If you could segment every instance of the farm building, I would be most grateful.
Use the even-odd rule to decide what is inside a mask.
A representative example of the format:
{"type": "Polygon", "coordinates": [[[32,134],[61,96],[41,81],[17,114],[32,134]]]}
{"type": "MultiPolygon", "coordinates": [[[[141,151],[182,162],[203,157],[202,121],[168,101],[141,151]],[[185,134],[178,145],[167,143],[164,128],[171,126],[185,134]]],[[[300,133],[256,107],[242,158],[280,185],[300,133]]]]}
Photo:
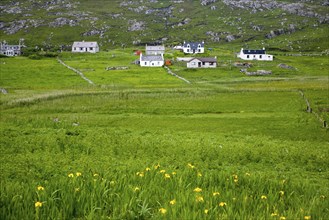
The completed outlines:
{"type": "Polygon", "coordinates": [[[84,52],[95,53],[99,52],[99,47],[97,42],[87,42],[84,41],[80,42],[74,42],[72,46],[72,52],[84,52]]]}
{"type": "Polygon", "coordinates": [[[146,45],[145,52],[146,50],[146,55],[157,55],[164,54],[165,52],[165,47],[162,45],[154,46],[150,46],[146,45]]]}
{"type": "Polygon", "coordinates": [[[6,41],[2,41],[4,42],[0,42],[0,52],[2,55],[9,56],[17,56],[21,55],[21,50],[22,46],[21,44],[17,45],[8,45],[6,41]]]}
{"type": "Polygon", "coordinates": [[[266,54],[266,51],[264,47],[262,50],[246,50],[242,48],[240,52],[237,55],[237,57],[242,59],[245,60],[253,60],[268,61],[272,61],[273,59],[273,55],[266,54]]]}
{"type": "Polygon", "coordinates": [[[143,67],[162,67],[164,64],[164,59],[163,54],[157,55],[146,55],[140,54],[140,66],[143,67]]]}
{"type": "Polygon", "coordinates": [[[188,61],[187,64],[187,68],[216,68],[217,66],[217,61],[216,57],[214,58],[194,58],[188,61]]]}
{"type": "Polygon", "coordinates": [[[203,40],[202,42],[185,42],[184,40],[183,48],[183,52],[186,54],[193,54],[204,53],[205,49],[204,48],[204,44],[203,40]]]}

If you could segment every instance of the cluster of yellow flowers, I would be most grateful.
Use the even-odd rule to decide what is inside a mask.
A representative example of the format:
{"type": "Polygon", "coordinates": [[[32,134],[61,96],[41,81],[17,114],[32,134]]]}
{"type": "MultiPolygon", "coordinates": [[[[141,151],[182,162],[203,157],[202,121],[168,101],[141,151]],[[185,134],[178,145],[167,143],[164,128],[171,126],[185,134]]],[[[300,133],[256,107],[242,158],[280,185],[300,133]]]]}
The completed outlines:
{"type": "MultiPolygon", "coordinates": [[[[76,172],[76,177],[82,176],[82,173],[80,172],[76,172]]],[[[74,174],[73,173],[69,173],[68,176],[69,178],[73,178],[74,176],[74,174]]]]}
{"type": "Polygon", "coordinates": [[[35,203],[35,208],[39,208],[42,207],[43,203],[38,201],[36,202],[35,203]]]}
{"type": "Polygon", "coordinates": [[[237,185],[238,181],[238,177],[235,173],[233,176],[233,180],[235,184],[236,183],[237,185]]]}

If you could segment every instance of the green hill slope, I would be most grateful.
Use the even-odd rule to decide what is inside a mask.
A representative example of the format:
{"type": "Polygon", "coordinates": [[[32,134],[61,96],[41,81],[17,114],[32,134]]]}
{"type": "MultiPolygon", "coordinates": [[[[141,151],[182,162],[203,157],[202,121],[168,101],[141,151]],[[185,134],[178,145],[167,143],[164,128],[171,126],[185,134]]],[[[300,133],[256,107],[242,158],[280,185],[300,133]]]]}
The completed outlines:
{"type": "Polygon", "coordinates": [[[82,0],[78,1],[68,0],[53,0],[49,1],[21,0],[17,1],[3,0],[0,4],[1,13],[0,22],[0,40],[5,40],[11,43],[17,43],[19,38],[24,38],[27,46],[38,46],[46,48],[57,47],[61,45],[71,45],[74,40],[98,40],[103,50],[114,48],[151,43],[164,43],[168,45],[181,43],[185,40],[205,40],[207,45],[217,47],[231,47],[231,45],[257,47],[263,46],[291,51],[324,51],[328,50],[329,23],[328,0],[306,1],[284,1],[218,0],[154,0],[148,1],[82,0]]]}

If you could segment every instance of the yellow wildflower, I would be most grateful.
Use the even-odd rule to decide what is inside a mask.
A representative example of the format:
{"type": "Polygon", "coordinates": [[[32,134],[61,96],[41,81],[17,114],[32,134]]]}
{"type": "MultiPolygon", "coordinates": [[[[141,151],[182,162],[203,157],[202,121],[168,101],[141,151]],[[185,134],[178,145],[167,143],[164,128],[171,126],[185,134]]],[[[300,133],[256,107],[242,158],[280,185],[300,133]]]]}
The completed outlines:
{"type": "Polygon", "coordinates": [[[42,202],[37,201],[36,203],[35,201],[35,208],[43,207],[41,206],[43,205],[42,202]]]}
{"type": "Polygon", "coordinates": [[[160,208],[159,211],[161,214],[164,214],[168,211],[164,208],[160,208]]]}
{"type": "Polygon", "coordinates": [[[202,175],[199,171],[197,174],[198,177],[202,177],[202,175]]]}
{"type": "Polygon", "coordinates": [[[96,173],[92,175],[95,177],[98,177],[100,175],[96,173]]]}
{"type": "Polygon", "coordinates": [[[273,217],[278,216],[278,214],[276,213],[271,213],[272,218],[273,217]]]}
{"type": "Polygon", "coordinates": [[[194,166],[190,163],[188,163],[188,167],[192,169],[196,168],[194,167],[196,166],[194,166]]]}
{"type": "Polygon", "coordinates": [[[67,175],[69,176],[67,177],[73,178],[75,176],[73,175],[75,174],[71,173],[67,175]]]}
{"type": "Polygon", "coordinates": [[[251,174],[247,172],[245,174],[246,176],[250,176],[251,174]]]}
{"type": "Polygon", "coordinates": [[[326,197],[323,195],[320,196],[321,199],[325,199],[326,197]]]}
{"type": "Polygon", "coordinates": [[[146,171],[150,171],[151,170],[148,166],[145,170],[146,171]]]}
{"type": "Polygon", "coordinates": [[[238,183],[238,179],[234,179],[234,183],[238,183]]]}
{"type": "Polygon", "coordinates": [[[202,190],[202,189],[198,187],[193,190],[195,192],[201,192],[202,190]]]}
{"type": "Polygon", "coordinates": [[[38,191],[43,191],[45,189],[43,188],[45,187],[39,186],[37,188],[38,191]]]}
{"type": "Polygon", "coordinates": [[[282,220],[286,220],[286,217],[282,216],[278,219],[282,220]]]}
{"type": "Polygon", "coordinates": [[[76,176],[78,177],[82,175],[82,173],[80,172],[76,172],[76,176]]]}
{"type": "Polygon", "coordinates": [[[283,196],[284,195],[284,191],[279,191],[280,196],[283,196]]]}
{"type": "Polygon", "coordinates": [[[204,212],[206,214],[208,214],[209,210],[207,209],[205,209],[204,212]]]}
{"type": "Polygon", "coordinates": [[[135,187],[134,190],[135,192],[140,191],[140,188],[139,187],[135,187]]]}
{"type": "Polygon", "coordinates": [[[267,198],[267,196],[263,195],[261,197],[262,200],[266,200],[267,198]]]}
{"type": "Polygon", "coordinates": [[[234,179],[238,179],[238,177],[235,173],[233,176],[234,179]]]}
{"type": "Polygon", "coordinates": [[[213,196],[219,196],[221,194],[218,192],[213,192],[213,196]]]}
{"type": "Polygon", "coordinates": [[[196,202],[204,202],[204,200],[202,196],[197,196],[196,198],[196,202]]]}
{"type": "Polygon", "coordinates": [[[304,220],[310,220],[311,218],[311,216],[304,216],[304,220]]]}
{"type": "Polygon", "coordinates": [[[75,192],[79,192],[80,190],[80,188],[75,188],[75,192]]]}
{"type": "Polygon", "coordinates": [[[172,205],[176,204],[176,200],[174,199],[170,201],[171,206],[172,205]]]}
{"type": "Polygon", "coordinates": [[[168,179],[172,178],[171,177],[170,174],[165,174],[165,178],[168,179]]]}
{"type": "Polygon", "coordinates": [[[167,171],[163,170],[158,171],[161,173],[165,173],[167,171]]]}
{"type": "Polygon", "coordinates": [[[225,202],[220,202],[219,205],[221,207],[223,207],[227,205],[225,202]]]}
{"type": "Polygon", "coordinates": [[[158,169],[160,166],[160,164],[158,164],[153,167],[156,169],[158,169]]]}
{"type": "Polygon", "coordinates": [[[140,172],[139,175],[139,177],[144,177],[144,172],[140,172]]]}
{"type": "Polygon", "coordinates": [[[176,172],[172,172],[172,175],[176,175],[177,173],[176,172]]]}

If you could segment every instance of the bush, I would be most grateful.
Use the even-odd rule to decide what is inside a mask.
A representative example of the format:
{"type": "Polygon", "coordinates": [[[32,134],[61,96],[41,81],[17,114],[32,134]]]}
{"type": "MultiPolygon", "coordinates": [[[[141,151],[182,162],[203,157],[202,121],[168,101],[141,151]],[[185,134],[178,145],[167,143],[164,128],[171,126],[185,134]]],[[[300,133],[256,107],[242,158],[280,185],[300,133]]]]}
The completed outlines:
{"type": "Polygon", "coordinates": [[[32,54],[28,56],[29,59],[38,60],[40,60],[42,57],[38,54],[32,54]]]}

